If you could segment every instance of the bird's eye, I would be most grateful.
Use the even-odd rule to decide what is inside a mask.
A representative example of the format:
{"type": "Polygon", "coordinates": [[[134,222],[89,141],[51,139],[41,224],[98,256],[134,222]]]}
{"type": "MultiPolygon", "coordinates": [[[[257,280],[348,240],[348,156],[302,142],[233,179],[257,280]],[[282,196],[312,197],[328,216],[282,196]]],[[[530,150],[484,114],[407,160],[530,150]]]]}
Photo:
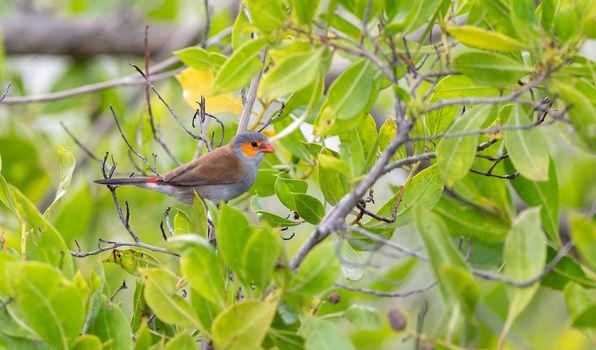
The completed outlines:
{"type": "Polygon", "coordinates": [[[257,145],[257,142],[253,141],[252,143],[251,141],[251,146],[253,147],[257,147],[258,143],[257,145]]]}

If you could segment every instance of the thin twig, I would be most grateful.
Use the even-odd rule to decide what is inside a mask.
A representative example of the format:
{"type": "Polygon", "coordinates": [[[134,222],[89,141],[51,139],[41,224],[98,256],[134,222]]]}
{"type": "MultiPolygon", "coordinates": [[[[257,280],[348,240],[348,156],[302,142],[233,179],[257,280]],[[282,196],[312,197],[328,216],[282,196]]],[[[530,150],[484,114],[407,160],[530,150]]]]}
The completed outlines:
{"type": "Polygon", "coordinates": [[[172,228],[170,221],[169,212],[170,214],[171,207],[167,207],[164,213],[164,220],[169,233],[170,237],[173,237],[174,235],[174,231],[172,228]]]}
{"type": "MultiPolygon", "coordinates": [[[[194,139],[204,142],[204,143],[209,150],[211,150],[210,146],[207,140],[189,130],[178,116],[176,113],[159,93],[154,86],[154,85],[149,82],[151,88],[158,98],[166,108],[172,116],[178,123],[186,133],[194,139]]],[[[136,69],[138,73],[144,76],[144,74],[141,69],[137,66],[133,64],[130,65],[136,69]]]]}
{"type": "Polygon", "coordinates": [[[2,103],[4,99],[5,99],[9,92],[12,84],[9,82],[0,96],[0,103],[2,103]]]}
{"type": "Polygon", "coordinates": [[[121,127],[116,113],[113,107],[110,104],[109,108],[112,114],[115,121],[117,127],[121,135],[121,136],[127,145],[130,151],[134,153],[140,160],[142,160],[146,167],[148,169],[152,172],[157,176],[159,176],[159,174],[156,168],[152,165],[151,164],[147,158],[136,150],[130,143],[124,134],[124,133],[121,127]]]}
{"type": "Polygon", "coordinates": [[[152,111],[150,93],[150,82],[149,80],[151,76],[150,71],[150,53],[148,43],[148,37],[149,27],[147,24],[145,28],[144,47],[144,55],[145,73],[146,74],[142,75],[146,83],[144,91],[145,91],[145,97],[147,108],[147,112],[152,133],[153,139],[163,148],[166,153],[178,167],[181,164],[171,151],[167,144],[162,137],[161,131],[158,126],[156,126],[154,118],[152,111]]]}
{"type": "Polygon", "coordinates": [[[112,302],[117,295],[119,293],[123,290],[127,289],[129,287],[126,284],[126,280],[123,280],[121,285],[118,288],[112,295],[110,299],[112,302]]]}

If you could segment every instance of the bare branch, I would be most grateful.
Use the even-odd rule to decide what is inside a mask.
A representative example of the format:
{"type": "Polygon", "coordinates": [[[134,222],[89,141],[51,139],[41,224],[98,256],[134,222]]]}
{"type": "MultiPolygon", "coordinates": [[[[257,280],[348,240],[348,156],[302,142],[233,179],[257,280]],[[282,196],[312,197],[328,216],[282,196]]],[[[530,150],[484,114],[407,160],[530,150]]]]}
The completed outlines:
{"type": "Polygon", "coordinates": [[[258,86],[262,75],[262,69],[251,81],[246,101],[243,105],[242,113],[241,114],[237,131],[237,134],[244,132],[247,130],[248,125],[253,108],[257,93],[258,86]]]}
{"type": "Polygon", "coordinates": [[[124,280],[123,280],[121,285],[118,288],[112,295],[110,299],[112,302],[117,295],[119,293],[123,290],[127,289],[126,281],[124,280]]]}
{"type": "Polygon", "coordinates": [[[138,242],[121,242],[117,241],[105,240],[100,239],[100,243],[108,243],[108,246],[99,247],[95,250],[87,252],[83,252],[69,251],[72,256],[80,258],[97,255],[106,251],[110,251],[122,247],[129,247],[140,248],[155,252],[160,253],[177,256],[179,256],[178,254],[168,251],[167,249],[147,244],[140,241],[138,242]]]}
{"type": "Polygon", "coordinates": [[[343,289],[360,293],[372,295],[382,297],[397,298],[401,298],[410,296],[420,294],[432,288],[437,285],[437,281],[433,281],[433,282],[424,287],[404,292],[386,292],[380,291],[361,288],[353,287],[341,284],[336,283],[335,286],[336,287],[343,289]]]}
{"type": "Polygon", "coordinates": [[[170,237],[173,237],[174,235],[174,231],[172,228],[169,215],[171,208],[172,207],[167,207],[164,213],[164,220],[169,233],[170,237]]]}
{"type": "MultiPolygon", "coordinates": [[[[146,84],[145,80],[140,78],[135,74],[118,78],[99,83],[95,83],[61,91],[50,93],[28,96],[9,96],[2,103],[7,104],[42,103],[70,98],[81,95],[93,93],[104,90],[117,87],[141,85],[146,84]]],[[[158,63],[153,66],[153,72],[156,73],[181,62],[178,58],[174,56],[158,63]]],[[[158,74],[153,74],[149,80],[151,82],[167,79],[180,73],[183,68],[165,72],[158,74]]],[[[231,34],[231,28],[230,26],[208,40],[208,46],[217,43],[223,38],[231,34]]]]}

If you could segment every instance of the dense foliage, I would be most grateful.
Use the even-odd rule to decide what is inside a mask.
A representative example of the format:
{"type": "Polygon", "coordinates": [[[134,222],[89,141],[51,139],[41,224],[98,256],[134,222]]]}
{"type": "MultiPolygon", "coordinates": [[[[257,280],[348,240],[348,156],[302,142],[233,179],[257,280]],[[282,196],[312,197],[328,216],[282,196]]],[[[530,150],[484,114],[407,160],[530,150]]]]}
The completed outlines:
{"type": "MultiPolygon", "coordinates": [[[[81,86],[97,80],[137,73],[137,88],[73,94],[73,98],[16,106],[15,95],[32,93],[14,57],[7,56],[1,83],[13,82],[0,106],[0,245],[0,349],[324,349],[435,348],[588,349],[596,346],[596,226],[594,221],[596,158],[596,64],[581,48],[596,37],[596,5],[590,0],[414,0],[246,0],[236,7],[209,14],[209,41],[174,52],[175,60],[152,71],[138,58],[138,72],[120,61],[81,59],[67,63],[59,80],[50,82],[54,91],[81,86]],[[165,171],[223,144],[243,129],[264,130],[278,151],[266,157],[251,191],[230,203],[206,203],[196,198],[192,207],[138,188],[108,188],[90,184],[94,178],[165,171]],[[154,86],[142,79],[141,74],[155,78],[154,86]]],[[[167,0],[142,15],[175,22],[187,2],[167,0]]],[[[73,0],[71,11],[98,11],[73,0]]]]}

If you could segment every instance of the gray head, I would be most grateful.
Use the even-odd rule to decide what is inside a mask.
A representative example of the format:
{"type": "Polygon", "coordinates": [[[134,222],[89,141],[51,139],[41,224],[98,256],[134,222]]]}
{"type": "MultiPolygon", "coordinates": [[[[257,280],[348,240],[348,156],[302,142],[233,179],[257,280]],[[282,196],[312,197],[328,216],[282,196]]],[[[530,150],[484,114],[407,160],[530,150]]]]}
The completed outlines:
{"type": "Polygon", "coordinates": [[[272,153],[276,151],[271,145],[267,137],[263,134],[256,132],[245,132],[235,136],[232,142],[232,147],[238,156],[243,159],[261,161],[265,153],[272,153]]]}

